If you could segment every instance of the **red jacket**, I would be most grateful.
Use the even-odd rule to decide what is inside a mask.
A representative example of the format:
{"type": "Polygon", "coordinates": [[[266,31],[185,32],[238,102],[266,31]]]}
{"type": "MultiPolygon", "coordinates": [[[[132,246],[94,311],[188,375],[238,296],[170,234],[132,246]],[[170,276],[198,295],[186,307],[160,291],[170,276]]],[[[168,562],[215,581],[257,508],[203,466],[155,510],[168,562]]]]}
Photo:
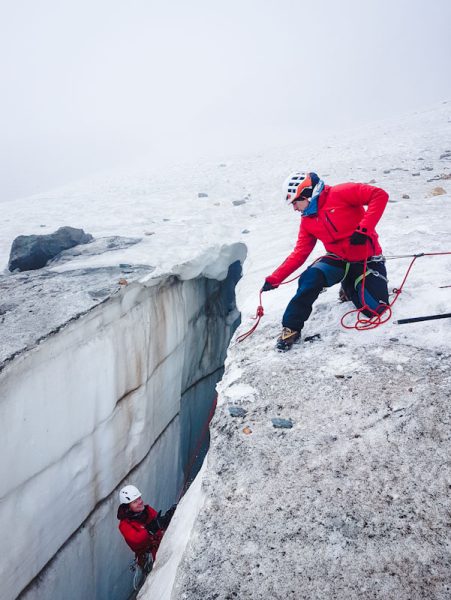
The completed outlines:
{"type": "Polygon", "coordinates": [[[119,529],[129,546],[138,556],[150,551],[154,559],[164,532],[160,529],[156,534],[151,534],[145,529],[145,525],[149,524],[159,514],[151,506],[145,505],[146,514],[141,517],[135,519],[133,513],[130,512],[127,504],[121,504],[118,510],[117,517],[120,521],[119,525],[119,529]]]}
{"type": "Polygon", "coordinates": [[[293,251],[286,259],[266,280],[275,287],[304,263],[312,251],[317,240],[321,241],[328,253],[332,253],[347,261],[358,261],[370,256],[382,253],[375,227],[383,213],[388,200],[388,194],[382,189],[365,184],[357,183],[346,183],[334,186],[325,186],[318,200],[318,209],[316,215],[302,217],[297,242],[293,251]],[[350,235],[357,230],[365,234],[370,238],[365,245],[350,245],[350,235]],[[365,211],[364,206],[369,207],[365,211]]]}

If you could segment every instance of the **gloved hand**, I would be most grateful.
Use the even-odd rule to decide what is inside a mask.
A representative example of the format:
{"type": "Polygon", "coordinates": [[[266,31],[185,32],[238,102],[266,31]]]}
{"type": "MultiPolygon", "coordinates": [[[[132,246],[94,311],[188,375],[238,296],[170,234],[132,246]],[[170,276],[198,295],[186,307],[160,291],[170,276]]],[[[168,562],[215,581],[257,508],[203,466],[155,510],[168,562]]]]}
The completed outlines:
{"type": "Polygon", "coordinates": [[[364,245],[369,239],[369,237],[365,234],[360,232],[360,231],[356,231],[351,235],[350,240],[351,245],[364,245]]]}
{"type": "Polygon", "coordinates": [[[270,283],[267,281],[266,280],[262,288],[261,289],[262,292],[270,291],[276,289],[276,286],[274,286],[270,283]]]}
{"type": "Polygon", "coordinates": [[[163,529],[167,529],[171,520],[176,509],[177,504],[175,504],[169,508],[166,512],[159,520],[160,524],[163,529]]]}
{"type": "Polygon", "coordinates": [[[145,527],[149,534],[153,535],[157,533],[162,527],[160,522],[161,516],[161,511],[159,511],[156,517],[151,521],[147,524],[146,523],[145,527]]]}

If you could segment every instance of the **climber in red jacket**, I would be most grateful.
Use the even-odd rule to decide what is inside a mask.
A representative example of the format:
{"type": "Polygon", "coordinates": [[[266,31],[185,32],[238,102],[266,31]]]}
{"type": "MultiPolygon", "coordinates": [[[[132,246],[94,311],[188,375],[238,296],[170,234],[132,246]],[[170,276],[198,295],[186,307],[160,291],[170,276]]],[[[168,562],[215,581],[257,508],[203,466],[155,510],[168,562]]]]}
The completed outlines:
{"type": "Polygon", "coordinates": [[[146,554],[150,552],[154,561],[156,554],[165,530],[168,526],[175,510],[175,504],[163,515],[150,506],[144,504],[141,496],[141,492],[133,485],[127,485],[121,489],[119,495],[121,504],[118,509],[117,516],[120,522],[119,529],[131,549],[135,552],[139,566],[143,567],[146,560],[146,554]]]}
{"type": "Polygon", "coordinates": [[[300,276],[297,292],[288,305],[282,319],[282,332],[277,341],[277,350],[288,351],[299,338],[302,328],[312,311],[312,306],[322,289],[341,282],[342,286],[341,295],[352,301],[357,308],[366,307],[363,311],[369,317],[383,313],[388,303],[387,276],[384,259],[375,228],[383,213],[388,201],[388,195],[383,189],[360,183],[347,183],[334,186],[325,185],[315,172],[297,172],[290,175],[284,183],[284,200],[302,215],[297,243],[293,251],[286,259],[270,276],[266,277],[262,290],[264,292],[277,288],[280,283],[304,263],[319,239],[323,244],[327,253],[307,268],[300,276]],[[362,293],[362,282],[364,278],[364,293],[362,293]],[[365,260],[367,267],[364,274],[365,260]]]}

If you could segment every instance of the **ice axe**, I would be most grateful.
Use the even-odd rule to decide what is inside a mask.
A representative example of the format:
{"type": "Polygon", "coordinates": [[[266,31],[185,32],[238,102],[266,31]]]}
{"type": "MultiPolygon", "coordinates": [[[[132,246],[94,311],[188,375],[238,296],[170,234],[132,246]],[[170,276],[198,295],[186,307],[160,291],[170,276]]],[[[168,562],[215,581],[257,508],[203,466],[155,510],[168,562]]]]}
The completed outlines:
{"type": "Polygon", "coordinates": [[[393,322],[396,324],[404,324],[424,321],[440,319],[449,318],[451,318],[451,313],[446,313],[444,314],[439,314],[426,316],[409,318],[396,320],[393,322]]]}

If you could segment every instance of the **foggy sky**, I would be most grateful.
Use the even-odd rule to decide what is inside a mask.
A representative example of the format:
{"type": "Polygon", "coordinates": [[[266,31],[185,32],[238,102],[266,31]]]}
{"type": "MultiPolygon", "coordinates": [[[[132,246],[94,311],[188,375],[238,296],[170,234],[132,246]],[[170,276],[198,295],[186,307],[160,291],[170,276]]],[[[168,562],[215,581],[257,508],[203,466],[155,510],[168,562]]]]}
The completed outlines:
{"type": "Polygon", "coordinates": [[[187,160],[191,157],[226,154],[295,142],[308,132],[347,128],[451,99],[451,1],[443,0],[217,0],[0,0],[0,200],[12,199],[38,192],[100,170],[131,162],[147,153],[151,160],[187,160]]]}

